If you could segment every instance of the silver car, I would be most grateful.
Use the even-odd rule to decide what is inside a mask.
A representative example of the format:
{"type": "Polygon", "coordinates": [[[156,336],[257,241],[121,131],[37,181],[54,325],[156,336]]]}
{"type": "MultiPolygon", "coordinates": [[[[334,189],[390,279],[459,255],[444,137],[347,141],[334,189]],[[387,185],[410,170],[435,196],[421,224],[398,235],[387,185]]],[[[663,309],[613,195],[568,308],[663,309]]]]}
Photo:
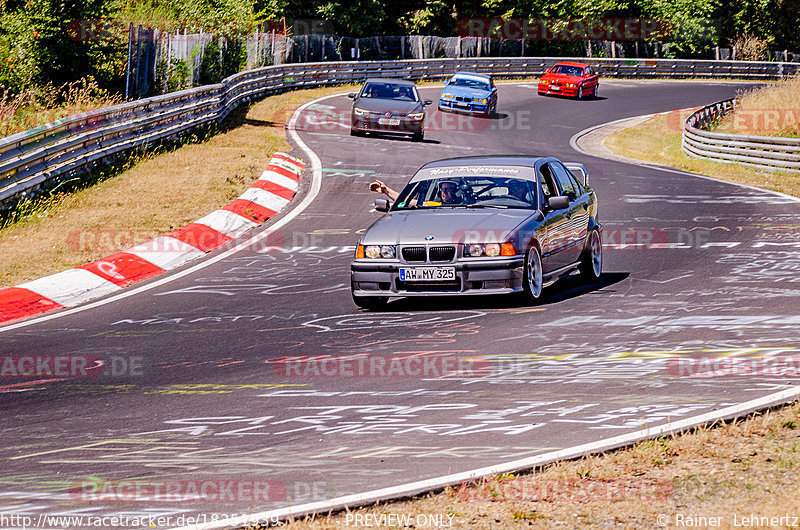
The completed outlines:
{"type": "Polygon", "coordinates": [[[557,158],[509,155],[454,158],[428,163],[418,170],[393,203],[386,199],[375,199],[375,209],[386,213],[364,233],[351,266],[352,299],[360,308],[377,309],[394,296],[467,295],[520,293],[533,303],[540,299],[543,288],[561,277],[577,271],[588,281],[598,280],[602,270],[602,234],[595,193],[588,185],[588,172],[582,164],[563,164],[557,158]]]}

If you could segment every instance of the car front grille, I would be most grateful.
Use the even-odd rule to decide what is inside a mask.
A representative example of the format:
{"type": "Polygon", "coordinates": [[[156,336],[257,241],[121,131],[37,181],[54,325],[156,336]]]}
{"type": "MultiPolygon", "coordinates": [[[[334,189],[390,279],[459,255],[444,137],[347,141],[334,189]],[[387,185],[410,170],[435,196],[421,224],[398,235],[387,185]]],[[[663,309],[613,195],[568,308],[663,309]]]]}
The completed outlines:
{"type": "Polygon", "coordinates": [[[457,100],[455,101],[466,102],[470,102],[472,98],[468,97],[462,97],[460,96],[455,98],[457,100]]]}
{"type": "Polygon", "coordinates": [[[406,247],[402,249],[403,259],[407,262],[426,262],[426,251],[425,247],[406,247]]]}
{"type": "Polygon", "coordinates": [[[430,247],[429,252],[430,262],[447,262],[452,261],[455,256],[455,247],[451,246],[437,246],[433,247],[430,247]]]}

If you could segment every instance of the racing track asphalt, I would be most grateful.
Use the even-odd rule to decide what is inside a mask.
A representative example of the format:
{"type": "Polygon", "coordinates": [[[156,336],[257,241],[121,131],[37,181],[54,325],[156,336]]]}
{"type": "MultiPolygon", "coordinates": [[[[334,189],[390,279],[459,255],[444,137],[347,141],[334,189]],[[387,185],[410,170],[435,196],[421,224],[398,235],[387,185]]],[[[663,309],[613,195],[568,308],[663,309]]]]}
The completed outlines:
{"type": "MultiPolygon", "coordinates": [[[[283,249],[245,249],[201,269],[108,304],[0,331],[0,354],[4,359],[48,355],[115,357],[120,374],[40,382],[5,376],[0,381],[3,420],[0,430],[0,514],[158,514],[171,516],[254,512],[369,491],[524,458],[712,412],[730,405],[793,388],[793,380],[779,377],[676,377],[676,357],[761,359],[795,355],[800,330],[796,309],[800,263],[797,241],[800,205],[788,198],[724,183],[580,155],[569,147],[570,137],[588,127],[624,117],[704,104],[732,96],[741,84],[607,81],[601,85],[601,99],[580,101],[538,97],[532,84],[500,85],[497,119],[444,117],[432,110],[425,143],[386,138],[352,138],[335,117],[351,103],[343,96],[323,100],[298,117],[298,135],[322,160],[322,187],[312,204],[269,239],[283,249]],[[587,288],[572,280],[547,289],[545,302],[534,308],[506,298],[449,298],[391,302],[386,313],[358,311],[349,298],[349,262],[359,233],[377,218],[366,183],[377,177],[398,188],[423,162],[452,156],[497,153],[545,154],[587,163],[599,201],[606,239],[604,277],[587,288]],[[308,376],[286,373],[286,357],[360,356],[375,358],[435,358],[480,355],[493,359],[491,374],[479,378],[308,376]],[[90,479],[114,487],[122,482],[226,480],[272,482],[270,501],[253,502],[247,492],[224,502],[169,502],[108,496],[92,503],[75,489],[90,479]],[[607,246],[613,243],[661,243],[655,248],[607,246]],[[121,368],[136,356],[143,367],[133,374],[121,368]]],[[[310,168],[297,200],[308,192],[310,168]]],[[[435,100],[436,88],[421,90],[435,100]]]]}

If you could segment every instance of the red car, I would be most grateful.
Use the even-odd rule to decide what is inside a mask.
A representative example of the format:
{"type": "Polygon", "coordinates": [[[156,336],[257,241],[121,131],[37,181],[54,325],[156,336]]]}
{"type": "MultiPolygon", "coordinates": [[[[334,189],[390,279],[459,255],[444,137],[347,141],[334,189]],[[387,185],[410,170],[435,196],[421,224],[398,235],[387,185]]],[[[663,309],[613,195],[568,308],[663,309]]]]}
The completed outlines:
{"type": "Polygon", "coordinates": [[[581,99],[586,96],[596,97],[599,84],[598,75],[590,65],[574,62],[559,62],[548,70],[539,81],[538,90],[539,95],[555,94],[574,97],[581,99]]]}

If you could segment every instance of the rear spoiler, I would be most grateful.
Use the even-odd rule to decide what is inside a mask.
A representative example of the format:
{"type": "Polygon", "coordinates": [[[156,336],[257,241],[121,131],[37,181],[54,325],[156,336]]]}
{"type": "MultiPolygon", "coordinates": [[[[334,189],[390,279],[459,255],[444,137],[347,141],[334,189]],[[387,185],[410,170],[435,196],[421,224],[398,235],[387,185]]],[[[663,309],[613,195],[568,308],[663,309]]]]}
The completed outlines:
{"type": "Polygon", "coordinates": [[[573,162],[564,164],[573,174],[577,178],[585,185],[583,186],[588,186],[588,175],[589,173],[587,168],[584,164],[580,163],[573,162]]]}

